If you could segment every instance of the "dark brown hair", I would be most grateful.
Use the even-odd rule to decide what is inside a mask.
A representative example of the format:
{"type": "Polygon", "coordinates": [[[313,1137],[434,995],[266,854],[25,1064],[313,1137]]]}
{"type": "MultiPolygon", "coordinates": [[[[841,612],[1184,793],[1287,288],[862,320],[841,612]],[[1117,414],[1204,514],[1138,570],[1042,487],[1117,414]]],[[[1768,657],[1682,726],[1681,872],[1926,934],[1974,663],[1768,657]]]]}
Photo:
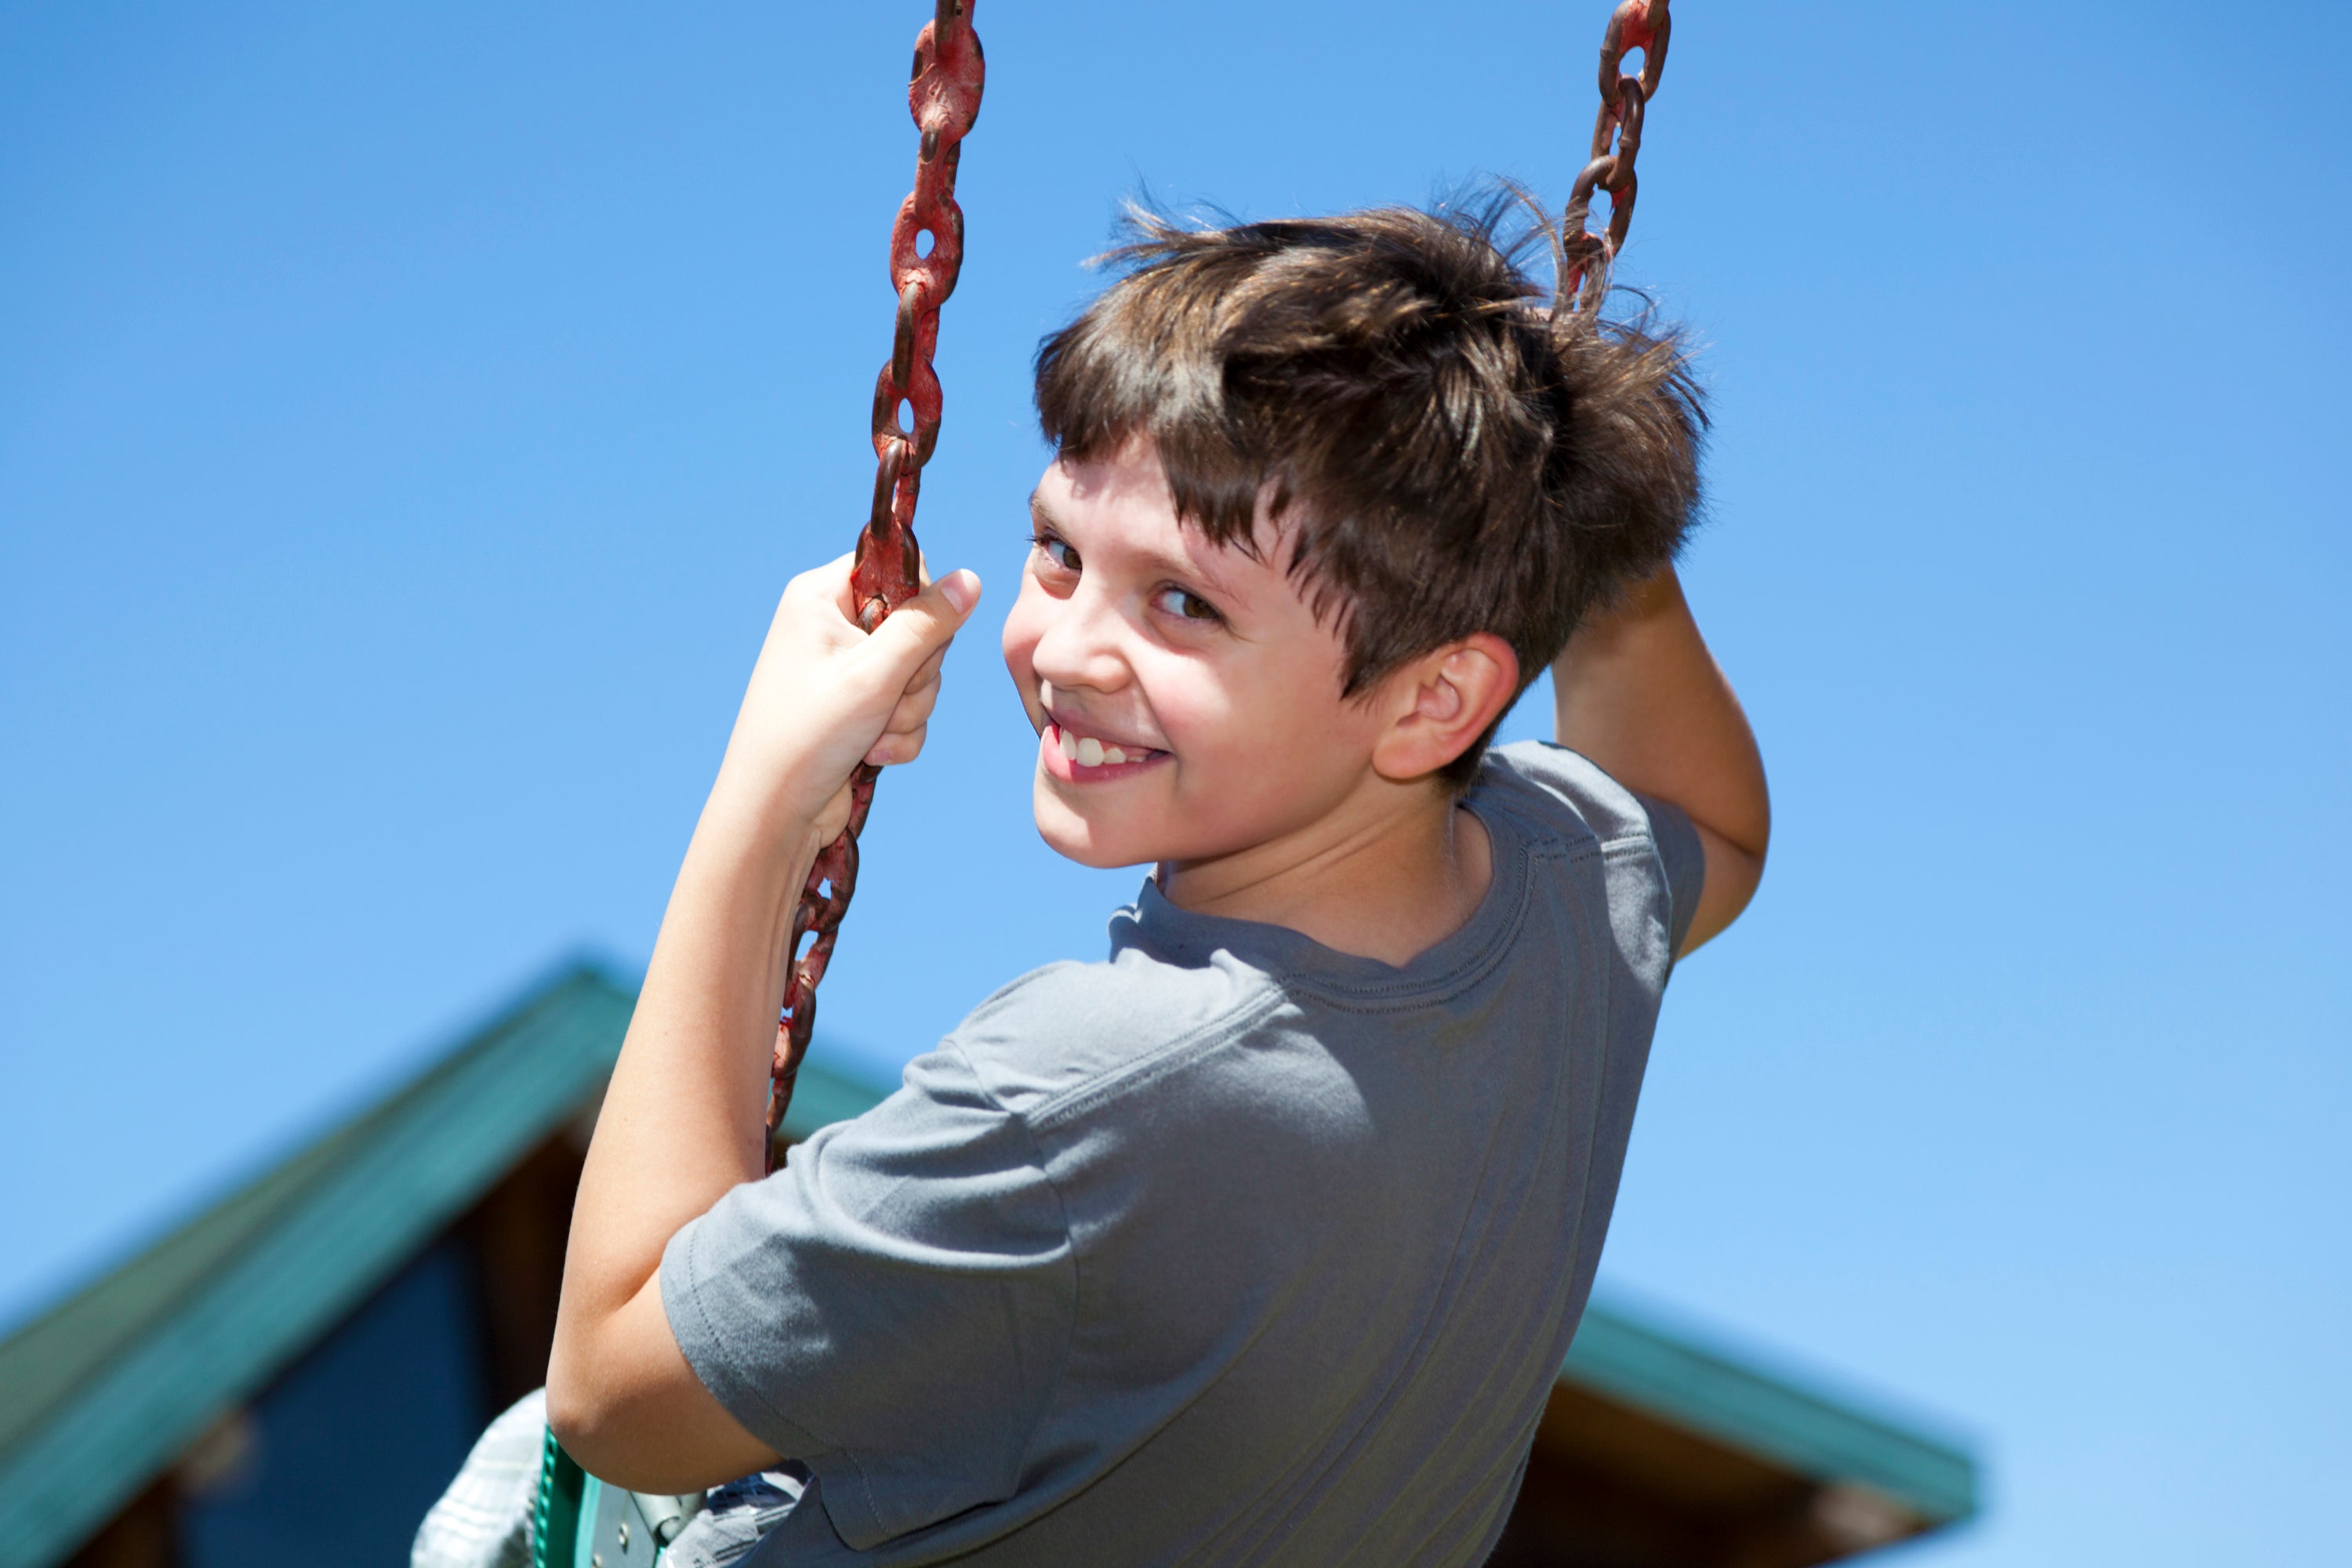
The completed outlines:
{"type": "MultiPolygon", "coordinates": [[[[1129,213],[1132,240],[1107,257],[1124,275],[1038,350],[1034,393],[1043,432],[1067,460],[1108,458],[1139,437],[1157,448],[1181,519],[1213,541],[1256,553],[1260,495],[1277,523],[1296,522],[1287,570],[1304,583],[1317,613],[1339,616],[1348,651],[1344,694],[1351,696],[1417,656],[1481,630],[1499,635],[1517,654],[1522,689],[1558,655],[1586,612],[1673,558],[1699,503],[1697,452],[1705,418],[1678,332],[1571,311],[1529,279],[1519,258],[1544,244],[1558,265],[1560,237],[1520,193],[1507,187],[1474,207],[1384,208],[1331,217],[1190,228],[1140,209],[1129,213]]],[[[1457,787],[1474,773],[1490,731],[1444,772],[1457,787]]]]}

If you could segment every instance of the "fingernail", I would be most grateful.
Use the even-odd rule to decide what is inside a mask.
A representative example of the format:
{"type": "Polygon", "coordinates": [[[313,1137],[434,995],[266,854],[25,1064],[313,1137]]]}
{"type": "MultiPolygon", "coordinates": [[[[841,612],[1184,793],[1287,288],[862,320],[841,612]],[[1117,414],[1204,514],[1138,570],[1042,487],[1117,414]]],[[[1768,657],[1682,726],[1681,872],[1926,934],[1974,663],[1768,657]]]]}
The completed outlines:
{"type": "Polygon", "coordinates": [[[981,584],[976,575],[969,570],[959,569],[941,582],[941,589],[944,596],[961,613],[968,611],[979,597],[981,584]]]}

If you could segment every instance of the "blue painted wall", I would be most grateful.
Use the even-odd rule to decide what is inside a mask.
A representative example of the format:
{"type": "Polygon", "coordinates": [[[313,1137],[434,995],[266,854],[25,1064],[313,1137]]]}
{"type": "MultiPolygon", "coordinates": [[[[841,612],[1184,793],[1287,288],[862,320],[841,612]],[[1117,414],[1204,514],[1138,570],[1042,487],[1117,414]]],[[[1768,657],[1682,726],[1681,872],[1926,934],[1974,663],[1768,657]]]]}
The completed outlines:
{"type": "Polygon", "coordinates": [[[459,1242],[446,1237],[415,1259],[376,1297],[285,1373],[252,1408],[255,1444],[247,1459],[183,1510],[181,1547],[184,1568],[352,1568],[404,1563],[419,1521],[451,1479],[488,1415],[472,1261],[459,1242]]]}

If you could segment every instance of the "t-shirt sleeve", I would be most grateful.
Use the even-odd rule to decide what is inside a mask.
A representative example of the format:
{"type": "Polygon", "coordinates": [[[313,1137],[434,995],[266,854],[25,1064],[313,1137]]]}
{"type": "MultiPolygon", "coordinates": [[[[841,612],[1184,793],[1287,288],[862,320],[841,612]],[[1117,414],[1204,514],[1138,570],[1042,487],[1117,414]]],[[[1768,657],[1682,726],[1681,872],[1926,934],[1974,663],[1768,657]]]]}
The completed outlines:
{"type": "Polygon", "coordinates": [[[823,1130],[793,1151],[782,1172],[735,1190],[670,1240],[660,1269],[663,1300],[675,1337],[698,1377],[747,1429],[816,1473],[824,1507],[842,1540],[860,1550],[1016,1490],[1024,1451],[1057,1384],[1071,1332],[1076,1280],[1066,1221],[1024,1123],[994,1102],[951,1046],[912,1063],[902,1089],[863,1117],[823,1130]]]}
{"type": "Polygon", "coordinates": [[[1705,883],[1705,848],[1694,823],[1682,808],[1667,802],[1638,795],[1634,796],[1648,816],[1668,889],[1670,907],[1670,953],[1679,953],[1691,926],[1705,883]]]}
{"type": "Polygon", "coordinates": [[[1554,742],[1529,740],[1496,748],[1489,753],[1489,766],[1517,785],[1517,798],[1527,804],[1538,819],[1569,834],[1590,834],[1608,844],[1645,837],[1654,847],[1669,934],[1668,955],[1678,952],[1690,929],[1705,882],[1704,845],[1687,814],[1673,804],[1628,791],[1586,756],[1554,742]]]}

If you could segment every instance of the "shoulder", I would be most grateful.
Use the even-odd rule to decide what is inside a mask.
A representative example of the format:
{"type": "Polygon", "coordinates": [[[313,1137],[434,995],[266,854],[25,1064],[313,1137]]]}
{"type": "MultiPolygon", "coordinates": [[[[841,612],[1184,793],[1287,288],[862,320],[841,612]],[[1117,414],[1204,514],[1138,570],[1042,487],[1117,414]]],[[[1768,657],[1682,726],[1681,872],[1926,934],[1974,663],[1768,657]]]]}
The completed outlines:
{"type": "Polygon", "coordinates": [[[1554,742],[1528,741],[1492,749],[1481,765],[1473,803],[1482,814],[1506,814],[1531,843],[1561,846],[1572,859],[1580,849],[1607,863],[1611,900],[1664,899],[1670,952],[1680,949],[1696,911],[1705,880],[1705,850],[1695,826],[1680,807],[1629,791],[1588,757],[1554,742]]]}
{"type": "Polygon", "coordinates": [[[1650,841],[1654,836],[1652,807],[1582,754],[1550,742],[1525,741],[1489,750],[1474,785],[1481,807],[1498,805],[1538,829],[1544,836],[1603,845],[1627,840],[1650,841]]]}
{"type": "Polygon", "coordinates": [[[1138,946],[1122,946],[1107,962],[1055,963],[1022,975],[986,999],[952,1032],[947,1043],[998,1107],[1028,1120],[1049,1119],[1077,1102],[1170,1068],[1174,1063],[1248,1033],[1282,1008],[1286,998],[1276,979],[1222,952],[1198,962],[1171,963],[1138,946]]]}

